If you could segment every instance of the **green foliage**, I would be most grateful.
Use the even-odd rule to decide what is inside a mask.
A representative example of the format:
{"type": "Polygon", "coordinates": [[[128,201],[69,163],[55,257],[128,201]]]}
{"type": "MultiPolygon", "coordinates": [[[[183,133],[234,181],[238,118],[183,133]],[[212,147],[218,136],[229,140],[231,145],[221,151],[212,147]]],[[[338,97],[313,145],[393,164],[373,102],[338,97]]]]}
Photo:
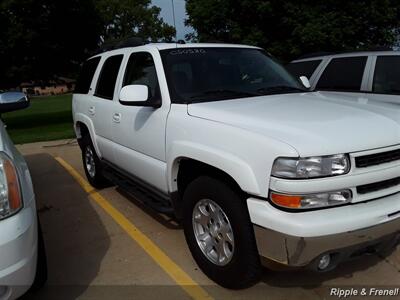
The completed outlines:
{"type": "Polygon", "coordinates": [[[96,3],[97,8],[102,19],[103,28],[102,31],[102,37],[104,41],[113,40],[117,40],[128,37],[133,35],[156,41],[162,39],[171,40],[175,34],[175,29],[163,22],[162,18],[159,18],[160,8],[151,5],[151,0],[98,0],[96,3]]]}
{"type": "Polygon", "coordinates": [[[252,44],[266,48],[275,55],[283,59],[291,59],[306,53],[324,51],[331,51],[359,50],[379,46],[392,46],[395,42],[399,35],[400,21],[400,2],[396,0],[362,0],[358,1],[338,0],[305,0],[301,1],[291,0],[282,1],[274,0],[187,0],[186,6],[188,15],[187,24],[192,26],[197,32],[198,41],[218,40],[228,42],[252,44]]]}

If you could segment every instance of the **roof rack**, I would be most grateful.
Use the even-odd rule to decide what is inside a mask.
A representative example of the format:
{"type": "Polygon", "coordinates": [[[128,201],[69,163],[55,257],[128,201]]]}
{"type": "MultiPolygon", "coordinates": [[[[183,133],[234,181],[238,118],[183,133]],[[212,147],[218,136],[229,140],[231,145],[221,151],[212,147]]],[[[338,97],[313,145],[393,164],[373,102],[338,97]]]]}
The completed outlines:
{"type": "Polygon", "coordinates": [[[94,54],[99,54],[108,51],[122,48],[131,47],[135,47],[143,45],[147,44],[146,43],[142,38],[136,37],[131,37],[127,39],[117,39],[106,42],[99,47],[95,52],[94,54]]]}
{"type": "MultiPolygon", "coordinates": [[[[117,39],[106,42],[100,46],[97,50],[95,50],[93,55],[99,54],[108,51],[124,48],[141,46],[150,43],[150,41],[147,41],[139,37],[129,37],[131,38],[123,39],[117,39]]],[[[163,43],[168,43],[185,44],[185,41],[181,39],[182,40],[174,41],[159,41],[163,43]]]]}

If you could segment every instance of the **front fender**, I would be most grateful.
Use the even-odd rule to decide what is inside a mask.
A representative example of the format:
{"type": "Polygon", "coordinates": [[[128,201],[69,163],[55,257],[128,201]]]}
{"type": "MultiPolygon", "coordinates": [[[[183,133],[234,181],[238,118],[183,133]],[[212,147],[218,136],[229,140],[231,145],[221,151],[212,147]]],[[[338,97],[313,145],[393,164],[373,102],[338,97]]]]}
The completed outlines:
{"type": "Polygon", "coordinates": [[[232,154],[200,144],[184,141],[177,141],[173,143],[167,159],[167,179],[169,190],[172,192],[177,191],[177,182],[176,180],[179,168],[179,161],[183,158],[189,158],[212,166],[219,169],[232,177],[243,191],[258,194],[260,193],[260,188],[257,183],[256,176],[250,166],[240,158],[232,154]]]}

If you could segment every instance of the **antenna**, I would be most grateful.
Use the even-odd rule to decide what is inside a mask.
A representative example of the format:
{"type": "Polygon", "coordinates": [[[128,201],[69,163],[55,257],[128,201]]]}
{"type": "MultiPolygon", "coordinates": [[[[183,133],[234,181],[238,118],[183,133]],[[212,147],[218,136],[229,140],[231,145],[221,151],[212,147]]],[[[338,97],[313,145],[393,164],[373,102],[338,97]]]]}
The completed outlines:
{"type": "Polygon", "coordinates": [[[176,22],[175,11],[174,0],[171,0],[172,7],[173,19],[174,26],[175,30],[175,42],[177,39],[177,31],[176,22]]]}

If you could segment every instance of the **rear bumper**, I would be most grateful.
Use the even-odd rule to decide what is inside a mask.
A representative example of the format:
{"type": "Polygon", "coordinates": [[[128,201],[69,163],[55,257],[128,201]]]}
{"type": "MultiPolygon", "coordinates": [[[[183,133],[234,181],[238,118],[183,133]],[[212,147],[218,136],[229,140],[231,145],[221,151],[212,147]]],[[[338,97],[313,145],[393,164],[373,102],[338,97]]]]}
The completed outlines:
{"type": "Polygon", "coordinates": [[[317,262],[322,255],[327,254],[331,254],[332,262],[329,270],[333,268],[342,261],[364,254],[381,251],[395,247],[400,241],[400,217],[391,221],[366,228],[347,232],[315,237],[302,237],[289,235],[255,225],[254,230],[259,253],[263,257],[270,261],[292,267],[310,267],[317,270],[317,262]]]}
{"type": "Polygon", "coordinates": [[[13,299],[17,298],[26,292],[32,284],[36,273],[37,251],[37,245],[38,241],[36,209],[33,201],[31,201],[32,205],[25,208],[17,214],[0,222],[0,300],[7,299],[13,299]]]}

